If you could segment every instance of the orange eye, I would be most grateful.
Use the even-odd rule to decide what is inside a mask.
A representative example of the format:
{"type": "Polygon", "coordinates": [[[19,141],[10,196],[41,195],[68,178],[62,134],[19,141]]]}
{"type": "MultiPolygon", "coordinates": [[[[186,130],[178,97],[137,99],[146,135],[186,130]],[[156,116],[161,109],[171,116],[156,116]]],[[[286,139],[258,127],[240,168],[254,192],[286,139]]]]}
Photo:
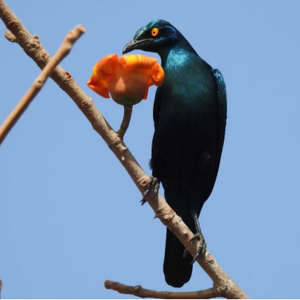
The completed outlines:
{"type": "Polygon", "coordinates": [[[158,35],[159,31],[159,29],[157,28],[153,28],[151,31],[151,35],[154,37],[158,35]]]}

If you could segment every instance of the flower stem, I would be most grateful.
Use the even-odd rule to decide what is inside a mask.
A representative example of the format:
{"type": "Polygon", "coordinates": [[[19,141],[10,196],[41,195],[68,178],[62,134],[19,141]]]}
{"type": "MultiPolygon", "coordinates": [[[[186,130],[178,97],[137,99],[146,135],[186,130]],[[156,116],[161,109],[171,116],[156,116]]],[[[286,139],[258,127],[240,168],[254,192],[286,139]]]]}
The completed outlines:
{"type": "Polygon", "coordinates": [[[117,132],[117,133],[122,140],[126,132],[129,125],[132,113],[132,105],[124,105],[124,114],[122,122],[120,128],[117,132]]]}

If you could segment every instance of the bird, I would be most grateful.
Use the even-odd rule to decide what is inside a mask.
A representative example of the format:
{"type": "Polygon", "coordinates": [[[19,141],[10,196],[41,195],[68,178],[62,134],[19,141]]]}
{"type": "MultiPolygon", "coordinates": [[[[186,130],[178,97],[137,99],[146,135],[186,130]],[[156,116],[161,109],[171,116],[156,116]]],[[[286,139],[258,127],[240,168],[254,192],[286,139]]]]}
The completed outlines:
{"type": "Polygon", "coordinates": [[[206,251],[206,245],[201,230],[198,218],[204,203],[209,197],[213,189],[219,168],[224,141],[227,115],[227,103],[226,88],[223,76],[218,69],[214,69],[200,57],[188,41],[175,27],[165,20],[158,19],[150,22],[138,30],[131,41],[127,43],[123,49],[124,54],[136,49],[157,53],[161,59],[161,65],[165,73],[164,83],[156,91],[153,110],[154,131],[150,164],[153,178],[163,185],[166,201],[181,218],[193,233],[203,240],[202,244],[195,258],[185,252],[185,248],[172,232],[167,229],[164,263],[163,267],[166,283],[174,287],[181,287],[190,280],[194,261],[206,251]]]}

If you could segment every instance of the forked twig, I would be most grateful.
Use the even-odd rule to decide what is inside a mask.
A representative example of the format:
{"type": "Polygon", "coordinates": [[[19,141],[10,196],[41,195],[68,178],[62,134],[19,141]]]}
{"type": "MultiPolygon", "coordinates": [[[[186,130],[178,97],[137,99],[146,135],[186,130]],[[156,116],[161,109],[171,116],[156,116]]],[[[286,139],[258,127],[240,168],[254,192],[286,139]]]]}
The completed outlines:
{"type": "Polygon", "coordinates": [[[24,112],[31,102],[42,88],[46,81],[58,64],[62,61],[64,57],[68,55],[71,50],[73,45],[76,41],[85,31],[84,26],[78,25],[71,31],[67,34],[62,44],[54,56],[45,67],[29,89],[7,118],[0,127],[0,146],[3,141],[8,133],[24,112]]]}

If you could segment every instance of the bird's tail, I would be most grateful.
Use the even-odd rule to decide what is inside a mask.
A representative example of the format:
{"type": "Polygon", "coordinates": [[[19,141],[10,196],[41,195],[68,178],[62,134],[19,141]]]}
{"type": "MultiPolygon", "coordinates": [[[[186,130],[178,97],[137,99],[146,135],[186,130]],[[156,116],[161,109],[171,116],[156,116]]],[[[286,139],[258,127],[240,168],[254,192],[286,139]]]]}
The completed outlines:
{"type": "Polygon", "coordinates": [[[191,261],[192,263],[192,258],[189,254],[185,257],[183,257],[184,252],[185,248],[183,245],[172,232],[167,229],[166,245],[165,254],[164,265],[164,269],[165,279],[168,284],[174,287],[179,287],[183,286],[187,282],[188,282],[191,276],[192,272],[192,268],[191,261]]]}
{"type": "MultiPolygon", "coordinates": [[[[192,272],[192,256],[189,254],[184,254],[185,247],[172,232],[167,229],[166,245],[165,254],[164,264],[163,268],[164,268],[165,279],[168,284],[174,287],[180,287],[184,285],[190,279],[192,272]]],[[[170,205],[192,231],[195,232],[195,227],[189,207],[189,204],[184,201],[188,199],[183,199],[178,191],[170,191],[165,190],[165,196],[167,200],[170,205]]]]}

